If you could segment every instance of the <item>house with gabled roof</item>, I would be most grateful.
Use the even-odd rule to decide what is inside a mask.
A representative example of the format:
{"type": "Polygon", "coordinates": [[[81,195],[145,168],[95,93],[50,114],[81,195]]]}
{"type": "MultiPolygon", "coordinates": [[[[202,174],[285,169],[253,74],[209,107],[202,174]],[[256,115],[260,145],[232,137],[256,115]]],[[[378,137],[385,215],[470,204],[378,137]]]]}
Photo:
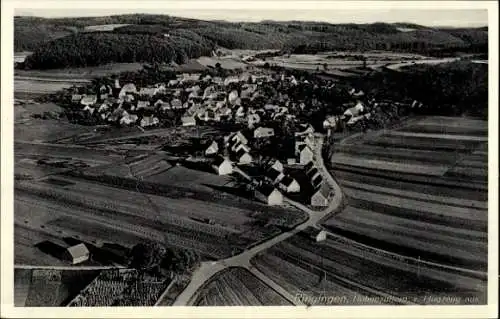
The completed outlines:
{"type": "Polygon", "coordinates": [[[219,175],[227,175],[232,173],[233,171],[232,163],[228,159],[221,156],[216,156],[213,161],[211,166],[214,171],[219,175]]]}
{"type": "Polygon", "coordinates": [[[238,132],[230,134],[228,137],[226,137],[228,143],[233,144],[238,142],[244,144],[248,144],[248,139],[240,132],[242,131],[238,131],[238,132]]]}
{"type": "Polygon", "coordinates": [[[145,116],[141,119],[140,124],[141,127],[146,127],[158,125],[159,124],[159,120],[157,117],[151,116],[145,116]]]}
{"type": "Polygon", "coordinates": [[[250,164],[252,161],[252,157],[248,152],[243,149],[239,149],[239,151],[235,152],[235,154],[234,155],[236,160],[241,164],[250,164]]]}
{"type": "Polygon", "coordinates": [[[118,96],[121,99],[123,99],[126,95],[131,94],[135,94],[137,93],[137,89],[135,85],[132,83],[127,83],[129,84],[125,84],[121,89],[118,96]]]}
{"type": "Polygon", "coordinates": [[[299,184],[295,179],[288,175],[286,175],[279,183],[278,188],[283,191],[287,193],[296,193],[300,192],[300,186],[299,184]]]}
{"type": "Polygon", "coordinates": [[[95,95],[87,95],[83,97],[80,102],[82,105],[89,106],[93,105],[97,103],[97,96],[95,95]]]}
{"type": "Polygon", "coordinates": [[[265,174],[266,178],[266,180],[267,178],[272,185],[277,184],[286,176],[283,174],[284,173],[273,168],[271,168],[267,170],[265,174]]]}
{"type": "Polygon", "coordinates": [[[263,127],[259,127],[255,129],[253,133],[254,134],[254,138],[268,138],[274,136],[274,129],[272,128],[263,127]]]}
{"type": "Polygon", "coordinates": [[[182,126],[192,126],[196,125],[196,120],[194,116],[185,116],[181,117],[182,126]]]}
{"type": "Polygon", "coordinates": [[[298,153],[299,163],[302,164],[306,164],[312,161],[314,156],[314,154],[310,147],[308,145],[304,144],[302,145],[300,145],[298,149],[298,153]]]}
{"type": "Polygon", "coordinates": [[[71,100],[74,103],[80,103],[82,99],[85,96],[81,94],[73,94],[71,100]]]}
{"type": "Polygon", "coordinates": [[[282,163],[278,160],[271,160],[269,163],[270,167],[280,172],[282,172],[284,171],[284,167],[282,163]]]}
{"type": "Polygon", "coordinates": [[[218,143],[215,141],[213,141],[205,150],[205,155],[213,155],[218,153],[219,149],[218,143]]]}
{"type": "Polygon", "coordinates": [[[323,183],[320,188],[319,188],[312,194],[310,202],[311,206],[322,207],[328,206],[329,201],[330,197],[331,191],[327,183],[323,183]]]}
{"type": "Polygon", "coordinates": [[[259,186],[255,192],[255,197],[259,200],[269,205],[281,205],[283,202],[283,195],[274,187],[273,186],[264,184],[265,185],[259,186]]]}
{"type": "Polygon", "coordinates": [[[242,142],[238,142],[234,144],[230,148],[232,152],[239,152],[242,148],[246,153],[250,152],[250,147],[246,144],[240,143],[242,142]]]}

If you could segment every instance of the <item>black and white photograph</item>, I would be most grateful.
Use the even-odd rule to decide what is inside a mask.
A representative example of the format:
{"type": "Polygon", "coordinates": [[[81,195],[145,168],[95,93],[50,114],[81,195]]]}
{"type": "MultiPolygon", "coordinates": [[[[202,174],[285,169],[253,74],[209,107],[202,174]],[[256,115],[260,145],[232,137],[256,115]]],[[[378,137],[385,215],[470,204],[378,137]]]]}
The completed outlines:
{"type": "Polygon", "coordinates": [[[492,214],[498,223],[497,199],[493,204],[491,179],[498,179],[498,158],[492,160],[491,148],[499,146],[490,126],[498,120],[498,104],[491,105],[491,63],[499,58],[491,55],[489,8],[378,7],[369,5],[334,9],[336,4],[324,8],[320,2],[303,10],[275,2],[272,10],[266,10],[266,2],[256,0],[252,10],[206,6],[164,7],[160,1],[147,9],[111,2],[112,7],[15,7],[12,16],[12,44],[13,51],[8,67],[12,69],[11,105],[5,102],[2,88],[2,121],[12,122],[11,154],[2,153],[2,162],[10,156],[13,177],[2,174],[2,196],[8,184],[11,192],[11,220],[2,209],[2,241],[12,242],[12,308],[66,307],[67,312],[76,307],[165,307],[188,306],[203,311],[230,306],[294,306],[305,310],[324,305],[354,309],[358,306],[485,306],[493,303],[489,281],[498,279],[498,263],[491,264],[492,214]],[[11,228],[8,239],[3,227],[11,228]]]}

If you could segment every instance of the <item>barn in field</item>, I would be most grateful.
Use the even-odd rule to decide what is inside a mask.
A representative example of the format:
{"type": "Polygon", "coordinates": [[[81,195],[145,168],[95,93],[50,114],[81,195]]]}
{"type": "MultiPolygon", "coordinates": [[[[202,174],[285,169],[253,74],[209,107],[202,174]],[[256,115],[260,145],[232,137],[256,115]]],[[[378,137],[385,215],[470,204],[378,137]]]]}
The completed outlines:
{"type": "Polygon", "coordinates": [[[75,245],[67,248],[65,254],[64,258],[68,260],[73,264],[78,264],[87,261],[90,257],[90,253],[87,247],[82,243],[75,245]]]}

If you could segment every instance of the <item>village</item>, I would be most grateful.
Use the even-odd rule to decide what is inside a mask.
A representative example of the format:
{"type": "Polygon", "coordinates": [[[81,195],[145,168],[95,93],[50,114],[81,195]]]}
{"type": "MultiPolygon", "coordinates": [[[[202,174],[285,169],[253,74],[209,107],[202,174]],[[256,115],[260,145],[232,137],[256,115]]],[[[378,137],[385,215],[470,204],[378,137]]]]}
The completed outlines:
{"type": "Polygon", "coordinates": [[[166,146],[166,150],[173,155],[180,156],[177,165],[208,171],[218,175],[237,174],[253,197],[269,205],[282,205],[284,195],[303,204],[318,208],[327,206],[332,193],[319,172],[315,162],[318,133],[326,133],[327,138],[336,131],[350,129],[365,129],[381,120],[379,114],[393,106],[405,106],[410,109],[423,106],[416,101],[412,104],[368,99],[363,91],[340,85],[335,80],[324,81],[309,77],[296,77],[292,74],[262,70],[248,71],[223,77],[202,73],[183,73],[165,83],[157,83],[141,88],[130,82],[123,83],[116,77],[108,83],[99,86],[75,87],[69,91],[70,107],[78,112],[81,118],[96,124],[110,124],[122,127],[135,126],[142,131],[171,124],[186,127],[208,125],[222,130],[217,138],[202,139],[194,145],[186,145],[181,153],[178,148],[166,146]],[[344,102],[334,108],[330,107],[327,111],[324,99],[332,98],[344,102]],[[310,115],[321,112],[320,118],[313,122],[310,115]]]}

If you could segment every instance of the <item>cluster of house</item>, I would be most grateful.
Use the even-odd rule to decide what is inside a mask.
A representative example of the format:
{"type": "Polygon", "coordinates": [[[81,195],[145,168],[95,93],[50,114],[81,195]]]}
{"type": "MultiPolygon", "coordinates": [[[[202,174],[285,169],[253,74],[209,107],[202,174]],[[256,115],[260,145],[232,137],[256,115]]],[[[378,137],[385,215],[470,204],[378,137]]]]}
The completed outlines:
{"type": "MultiPolygon", "coordinates": [[[[301,192],[301,186],[297,180],[291,176],[287,170],[286,165],[292,165],[295,167],[302,167],[308,180],[306,189],[313,189],[310,199],[309,204],[313,206],[327,206],[330,195],[330,189],[328,185],[323,182],[323,177],[313,163],[315,142],[314,137],[314,129],[309,125],[303,125],[301,131],[295,133],[295,157],[288,158],[286,164],[276,159],[268,159],[262,166],[262,177],[255,184],[255,192],[256,198],[270,205],[278,205],[283,203],[283,194],[292,194],[301,192]]],[[[240,131],[229,134],[224,137],[222,147],[217,141],[213,141],[207,145],[204,154],[208,157],[212,157],[212,162],[211,166],[214,172],[219,175],[227,175],[233,173],[235,165],[246,164],[252,164],[253,160],[248,138],[240,131]]],[[[271,128],[259,127],[253,130],[253,139],[267,138],[273,136],[274,132],[271,128]]]]}
{"type": "Polygon", "coordinates": [[[271,75],[243,73],[237,76],[229,76],[225,78],[208,76],[201,77],[200,73],[192,74],[184,73],[166,83],[158,83],[153,86],[138,88],[132,83],[128,83],[122,86],[117,78],[114,85],[101,85],[95,94],[79,94],[75,91],[71,98],[71,102],[80,105],[84,114],[96,117],[105,122],[119,123],[121,125],[138,125],[146,127],[160,124],[161,114],[171,110],[181,111],[182,115],[181,119],[182,125],[187,126],[195,125],[199,122],[218,122],[228,118],[247,123],[249,127],[253,127],[260,122],[263,113],[270,112],[272,116],[278,116],[286,113],[286,109],[271,105],[263,110],[256,110],[242,103],[242,99],[252,100],[259,96],[258,87],[261,83],[276,81],[271,75]],[[233,84],[241,85],[235,90],[233,84]]]}

